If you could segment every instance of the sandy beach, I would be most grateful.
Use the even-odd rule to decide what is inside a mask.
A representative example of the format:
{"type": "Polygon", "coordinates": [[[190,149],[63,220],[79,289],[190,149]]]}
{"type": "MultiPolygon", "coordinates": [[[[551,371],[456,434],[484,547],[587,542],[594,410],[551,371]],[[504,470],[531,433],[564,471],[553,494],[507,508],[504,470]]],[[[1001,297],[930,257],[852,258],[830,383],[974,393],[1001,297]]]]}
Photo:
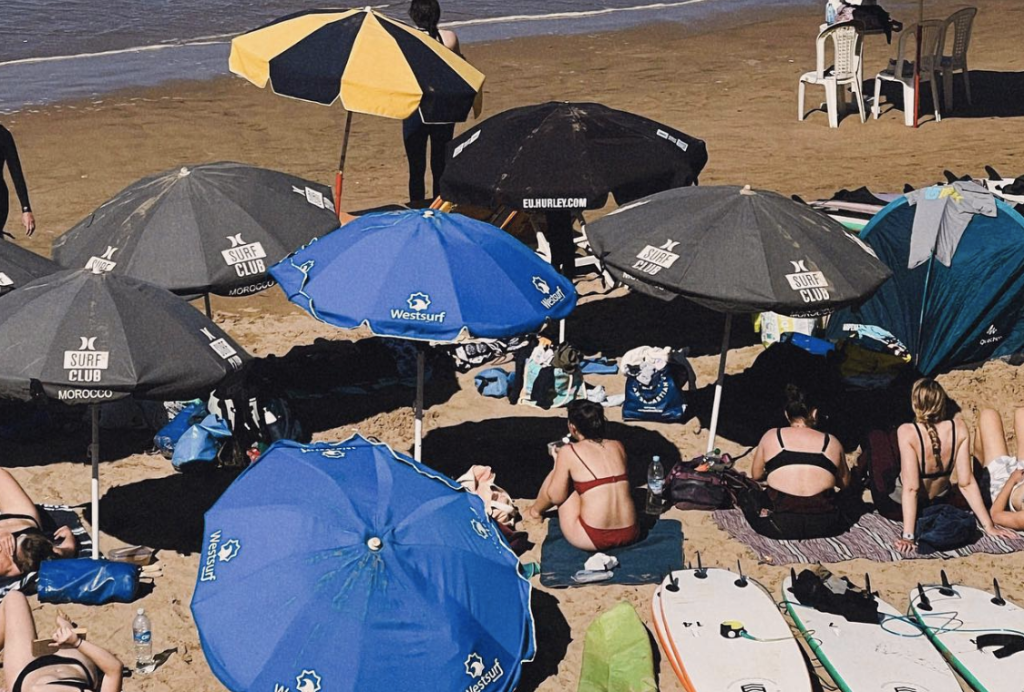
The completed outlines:
{"type": "MultiPolygon", "coordinates": [[[[660,24],[617,33],[566,37],[542,36],[466,47],[467,57],[487,75],[484,116],[518,105],[554,100],[594,101],[643,114],[706,140],[710,156],[701,184],[748,184],[810,199],[865,185],[883,193],[940,181],[944,169],[981,175],[986,164],[1009,176],[1024,174],[1024,53],[1024,5],[1014,0],[991,0],[980,7],[971,47],[973,106],[966,106],[959,90],[957,110],[937,124],[927,116],[917,131],[904,126],[902,111],[883,106],[882,117],[862,125],[854,114],[830,131],[824,111],[796,121],[798,75],[814,67],[814,37],[822,18],[818,11],[792,11],[744,26],[693,31],[681,24],[660,24]]],[[[151,173],[187,164],[233,159],[325,182],[332,181],[345,112],[279,97],[232,76],[205,82],[184,81],[153,89],[127,91],[83,101],[29,109],[3,119],[16,136],[40,230],[19,243],[48,256],[51,241],[131,182],[151,173]]],[[[202,543],[202,515],[234,476],[226,471],[201,476],[177,474],[163,457],[145,455],[146,436],[110,434],[103,439],[103,547],[139,542],[158,548],[164,576],[136,604],[67,608],[94,640],[131,662],[131,614],[143,605],[154,622],[154,650],[168,655],[155,674],[125,684],[142,692],[223,690],[207,667],[189,609],[202,543]]],[[[495,466],[499,483],[525,499],[533,497],[546,470],[545,447],[564,412],[546,412],[477,395],[470,373],[458,377],[458,390],[426,411],[425,455],[495,466]]],[[[641,344],[693,346],[699,387],[706,389],[715,377],[723,317],[706,311],[629,296],[621,288],[608,296],[586,295],[568,325],[569,338],[612,356],[641,344]]],[[[625,599],[649,626],[653,587],[598,586],[548,592],[539,586],[535,599],[540,656],[525,668],[521,690],[574,690],[578,680],[585,630],[595,616],[625,599]]],[[[214,298],[215,319],[254,355],[280,354],[319,338],[355,337],[316,322],[274,290],[243,299],[214,298]]],[[[978,555],[958,560],[875,563],[859,560],[829,566],[835,573],[860,578],[867,569],[882,597],[903,608],[909,588],[944,568],[952,579],[983,587],[998,577],[1007,598],[1024,604],[1024,553],[1006,556],[978,555]]],[[[404,200],[407,178],[399,122],[357,115],[347,164],[345,206],[356,210],[404,200]]],[[[90,498],[85,435],[27,445],[3,441],[0,458],[36,501],[82,505],[90,498]]],[[[979,406],[995,406],[1008,422],[1013,407],[1024,405],[1024,370],[990,362],[980,368],[939,377],[972,426],[979,406]]],[[[687,558],[700,551],[706,564],[732,567],[741,559],[746,572],[776,593],[789,568],[759,563],[757,555],[719,530],[706,513],[671,511],[683,523],[687,558]]],[[[353,401],[342,426],[315,432],[315,439],[340,440],[357,430],[406,451],[412,445],[412,391],[388,394],[385,406],[353,401]]],[[[629,424],[671,441],[685,459],[702,452],[706,433],[694,420],[681,425],[629,424]]],[[[741,373],[762,351],[748,327],[735,333],[727,372],[741,373]]],[[[867,37],[865,77],[873,76],[896,51],[882,36],[867,37]]],[[[657,655],[661,690],[682,690],[670,666],[657,655]]],[[[963,3],[928,0],[926,16],[944,18],[963,3]]],[[[917,2],[899,2],[886,8],[909,25],[917,2]]],[[[522,559],[539,561],[545,526],[532,526],[529,537],[538,545],[522,559]]],[[[621,393],[623,378],[607,376],[587,380],[621,393]]],[[[746,412],[725,399],[722,416],[740,420],[746,412]]],[[[31,599],[38,620],[52,618],[53,608],[31,599]]],[[[633,463],[645,465],[650,456],[642,445],[630,450],[633,463]]],[[[723,438],[722,451],[741,453],[747,447],[723,438]]],[[[822,90],[811,87],[807,103],[823,101],[822,90]]],[[[597,281],[580,283],[580,294],[595,293],[597,281]]]]}

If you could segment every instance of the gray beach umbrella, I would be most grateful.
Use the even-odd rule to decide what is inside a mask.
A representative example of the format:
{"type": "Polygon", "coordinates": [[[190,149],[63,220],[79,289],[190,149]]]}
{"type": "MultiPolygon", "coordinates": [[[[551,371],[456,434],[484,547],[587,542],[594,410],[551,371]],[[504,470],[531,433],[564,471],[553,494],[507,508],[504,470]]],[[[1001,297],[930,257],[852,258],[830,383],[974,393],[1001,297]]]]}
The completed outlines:
{"type": "Polygon", "coordinates": [[[60,266],[54,262],[20,246],[12,242],[0,240],[0,296],[5,294],[34,280],[61,270],[60,266]]]}
{"type": "Polygon", "coordinates": [[[92,515],[94,558],[98,552],[98,509],[99,487],[98,404],[130,396],[155,400],[178,400],[204,396],[230,372],[238,370],[249,357],[231,337],[182,299],[157,286],[131,278],[87,270],[62,271],[30,283],[0,298],[0,398],[28,400],[44,396],[68,404],[89,404],[91,409],[92,515]]]}
{"type": "Polygon", "coordinates": [[[731,186],[702,186],[668,190],[627,205],[588,225],[587,234],[594,252],[611,274],[636,291],[668,300],[681,296],[727,315],[708,446],[709,453],[714,447],[732,315],[768,311],[795,316],[816,316],[867,300],[892,274],[873,251],[829,216],[774,192],[731,186]]]}
{"type": "Polygon", "coordinates": [[[53,258],[66,268],[94,268],[151,282],[184,296],[206,295],[245,296],[275,285],[266,269],[314,238],[325,235],[339,226],[329,188],[288,174],[232,162],[220,162],[173,169],[143,179],[127,187],[53,242],[53,258]]]}

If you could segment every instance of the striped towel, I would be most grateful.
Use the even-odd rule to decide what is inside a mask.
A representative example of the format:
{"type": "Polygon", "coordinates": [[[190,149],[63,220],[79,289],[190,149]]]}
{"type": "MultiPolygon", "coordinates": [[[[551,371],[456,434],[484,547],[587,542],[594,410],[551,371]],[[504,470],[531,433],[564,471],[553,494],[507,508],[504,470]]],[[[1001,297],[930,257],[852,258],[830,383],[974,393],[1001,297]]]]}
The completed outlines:
{"type": "Polygon", "coordinates": [[[712,516],[716,524],[733,538],[745,544],[755,552],[760,560],[776,565],[803,563],[832,563],[861,558],[882,562],[917,559],[964,557],[975,553],[1006,554],[1024,550],[1024,534],[1015,539],[995,538],[984,534],[971,545],[953,551],[942,551],[927,555],[913,554],[906,556],[897,551],[894,544],[901,535],[902,526],[875,513],[864,514],[849,531],[834,538],[780,541],[764,537],[752,529],[740,510],[716,510],[712,516]]]}

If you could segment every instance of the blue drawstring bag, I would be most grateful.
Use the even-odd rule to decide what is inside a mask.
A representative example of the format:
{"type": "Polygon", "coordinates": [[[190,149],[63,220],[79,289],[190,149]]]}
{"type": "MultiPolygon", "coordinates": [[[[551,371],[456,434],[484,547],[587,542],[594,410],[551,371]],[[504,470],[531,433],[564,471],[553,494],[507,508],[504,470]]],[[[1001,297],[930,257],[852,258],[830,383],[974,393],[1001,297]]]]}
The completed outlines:
{"type": "Polygon", "coordinates": [[[474,383],[476,388],[479,393],[487,397],[500,398],[506,397],[510,385],[514,382],[515,376],[515,372],[508,372],[500,368],[489,368],[477,374],[474,378],[474,383]]]}
{"type": "Polygon", "coordinates": [[[206,405],[203,401],[196,401],[187,405],[154,436],[154,444],[164,457],[170,460],[173,456],[174,448],[178,441],[192,425],[200,422],[208,413],[206,405]]]}
{"type": "Polygon", "coordinates": [[[214,414],[208,414],[199,424],[190,426],[175,444],[172,460],[172,464],[176,470],[181,470],[185,466],[198,462],[214,462],[224,440],[231,437],[232,433],[226,422],[214,414]]]}
{"type": "Polygon", "coordinates": [[[73,603],[87,605],[100,605],[112,602],[128,603],[134,600],[138,586],[140,570],[138,566],[127,563],[82,558],[78,559],[61,559],[44,561],[40,566],[37,583],[37,593],[41,602],[54,603],[73,603]]]}

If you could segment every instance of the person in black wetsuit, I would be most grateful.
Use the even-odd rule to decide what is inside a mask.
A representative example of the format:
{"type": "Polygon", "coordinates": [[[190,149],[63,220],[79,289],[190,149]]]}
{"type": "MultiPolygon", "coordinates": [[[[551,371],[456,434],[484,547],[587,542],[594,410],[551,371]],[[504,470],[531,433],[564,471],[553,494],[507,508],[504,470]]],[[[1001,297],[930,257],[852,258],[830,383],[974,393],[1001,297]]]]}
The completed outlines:
{"type": "Polygon", "coordinates": [[[27,235],[31,236],[35,230],[35,221],[31,208],[26,184],[14,139],[10,132],[0,123],[0,232],[5,229],[9,211],[9,192],[3,174],[5,164],[9,171],[22,211],[22,219],[27,235]]]}
{"type": "MultiPolygon", "coordinates": [[[[409,166],[409,202],[419,202],[425,198],[424,178],[426,173],[428,140],[430,147],[430,165],[433,184],[433,196],[439,194],[440,182],[445,166],[445,148],[454,136],[455,123],[424,123],[418,111],[403,121],[403,139],[409,166]]],[[[438,29],[441,12],[438,0],[411,0],[409,11],[409,16],[417,27],[461,57],[460,44],[454,31],[438,29]]]]}
{"type": "Polygon", "coordinates": [[[815,429],[818,421],[818,410],[798,387],[788,385],[785,412],[789,426],[767,431],[754,452],[751,474],[754,480],[766,482],[764,489],[751,489],[740,494],[737,503],[754,530],[767,537],[782,540],[830,537],[847,531],[858,515],[856,491],[851,488],[851,475],[845,460],[844,450],[838,439],[815,429]]]}
{"type": "Polygon", "coordinates": [[[0,646],[4,653],[4,673],[7,689],[11,692],[59,692],[76,690],[80,692],[120,692],[122,688],[122,663],[116,656],[94,643],[81,638],[74,630],[74,626],[63,612],[57,611],[55,630],[52,635],[53,653],[35,657],[32,643],[38,636],[28,601],[22,592],[15,590],[7,594],[0,605],[0,646]]]}

